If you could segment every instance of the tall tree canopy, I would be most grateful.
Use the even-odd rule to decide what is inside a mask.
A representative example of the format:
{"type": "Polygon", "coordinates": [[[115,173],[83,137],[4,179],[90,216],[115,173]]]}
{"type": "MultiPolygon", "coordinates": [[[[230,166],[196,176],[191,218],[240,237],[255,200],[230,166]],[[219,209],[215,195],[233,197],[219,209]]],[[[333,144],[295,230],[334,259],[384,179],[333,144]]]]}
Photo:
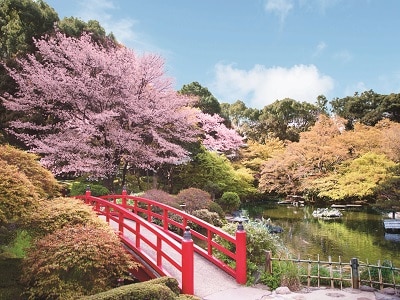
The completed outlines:
{"type": "Polygon", "coordinates": [[[33,38],[39,38],[43,35],[52,31],[54,27],[54,23],[59,20],[57,13],[47,4],[41,0],[36,1],[28,0],[0,0],[0,29],[1,33],[0,38],[0,52],[1,58],[8,58],[20,53],[32,52],[34,47],[33,38]]]}
{"type": "MultiPolygon", "coordinates": [[[[97,178],[107,178],[110,183],[119,171],[119,167],[123,164],[125,170],[130,167],[149,169],[155,169],[163,164],[177,164],[186,161],[190,154],[185,147],[188,143],[197,142],[200,130],[199,123],[205,128],[206,122],[197,109],[190,108],[192,98],[173,91],[171,80],[164,75],[164,62],[159,56],[151,54],[138,56],[131,50],[124,47],[105,47],[93,43],[90,36],[86,34],[79,38],[68,37],[61,33],[57,33],[48,40],[37,40],[35,44],[39,50],[38,55],[29,55],[25,58],[18,59],[19,69],[7,69],[20,88],[15,95],[5,94],[2,98],[7,109],[22,112],[26,117],[11,122],[11,131],[35,152],[43,156],[42,163],[56,174],[90,174],[97,178]]],[[[212,125],[208,130],[217,132],[221,129],[212,125]]],[[[214,134],[214,139],[218,139],[218,134],[214,134]]]]}
{"type": "Polygon", "coordinates": [[[354,125],[358,122],[366,125],[373,126],[383,119],[387,118],[395,122],[400,122],[400,94],[381,95],[376,93],[371,89],[360,94],[356,93],[352,96],[348,96],[343,98],[337,98],[331,101],[332,112],[348,120],[347,125],[347,129],[352,129],[354,125]]]}
{"type": "Polygon", "coordinates": [[[212,114],[210,115],[217,114],[221,114],[221,109],[220,105],[218,101],[212,94],[208,89],[202,86],[197,82],[192,82],[192,83],[185,85],[181,88],[180,93],[186,95],[196,96],[196,101],[193,105],[198,108],[205,113],[212,114]]]}

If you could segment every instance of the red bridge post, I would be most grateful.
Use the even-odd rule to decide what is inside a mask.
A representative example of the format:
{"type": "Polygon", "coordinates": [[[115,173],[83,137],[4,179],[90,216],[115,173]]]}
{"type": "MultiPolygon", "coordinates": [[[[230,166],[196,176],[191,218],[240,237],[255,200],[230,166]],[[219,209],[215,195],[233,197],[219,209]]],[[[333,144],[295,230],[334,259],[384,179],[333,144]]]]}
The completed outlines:
{"type": "Polygon", "coordinates": [[[126,186],[123,186],[122,195],[122,205],[125,209],[127,205],[127,203],[126,194],[127,196],[126,186]]]}
{"type": "Polygon", "coordinates": [[[243,222],[239,222],[236,233],[236,279],[237,283],[241,284],[245,284],[247,281],[247,269],[246,256],[247,251],[246,246],[246,232],[242,223],[243,222]]]}
{"type": "Polygon", "coordinates": [[[182,292],[185,294],[194,295],[194,246],[190,230],[191,229],[187,226],[183,235],[182,246],[182,292]]]}
{"type": "Polygon", "coordinates": [[[90,203],[89,198],[91,196],[91,192],[90,187],[89,185],[86,186],[85,197],[85,203],[88,204],[90,203]]]}

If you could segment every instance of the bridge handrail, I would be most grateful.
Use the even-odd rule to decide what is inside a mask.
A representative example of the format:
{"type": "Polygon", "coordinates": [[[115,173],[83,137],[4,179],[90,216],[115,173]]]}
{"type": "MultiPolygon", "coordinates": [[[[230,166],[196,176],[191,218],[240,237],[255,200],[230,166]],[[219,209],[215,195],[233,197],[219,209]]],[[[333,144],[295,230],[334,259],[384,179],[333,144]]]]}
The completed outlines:
{"type": "Polygon", "coordinates": [[[193,263],[193,241],[191,248],[184,243],[179,243],[176,239],[166,235],[164,231],[126,208],[118,204],[99,197],[92,196],[88,192],[83,196],[76,196],[76,198],[84,200],[86,204],[92,205],[97,213],[105,216],[108,223],[112,220],[118,224],[119,235],[123,243],[133,250],[155,270],[160,274],[166,276],[173,276],[164,268],[163,260],[167,261],[181,274],[182,280],[182,284],[181,288],[184,293],[189,294],[193,294],[193,271],[190,267],[185,269],[182,265],[185,263],[188,264],[193,263]],[[172,248],[176,253],[182,257],[182,264],[171,258],[169,254],[165,252],[162,243],[164,243],[172,248]],[[155,259],[140,250],[142,243],[144,243],[155,251],[156,255],[155,259]],[[156,244],[141,234],[141,226],[156,236],[156,244]],[[125,235],[125,230],[135,235],[135,241],[133,241],[125,235]],[[127,219],[135,222],[135,229],[124,221],[127,219]],[[185,274],[185,272],[191,272],[191,274],[185,274]],[[185,246],[190,248],[184,249],[185,246]]]}
{"type": "Polygon", "coordinates": [[[191,228],[192,236],[206,243],[206,250],[195,243],[194,250],[221,269],[234,277],[239,284],[245,284],[247,280],[246,257],[246,234],[242,225],[239,225],[235,237],[225,232],[220,228],[212,225],[198,218],[183,211],[159,202],[141,197],[128,195],[124,189],[121,195],[107,195],[98,197],[105,200],[110,201],[127,209],[139,215],[139,213],[145,214],[148,222],[153,222],[154,218],[162,221],[162,229],[177,240],[180,236],[172,234],[169,230],[169,225],[175,226],[183,231],[191,222],[196,225],[191,228]],[[235,268],[229,266],[214,255],[214,249],[218,250],[236,262],[235,268]],[[216,235],[234,245],[235,253],[232,252],[224,246],[213,239],[216,235]],[[182,218],[182,223],[170,218],[170,215],[176,215],[182,218]],[[206,235],[196,230],[196,226],[206,230],[206,235]],[[160,209],[161,213],[154,211],[154,207],[160,209]],[[129,204],[132,200],[134,205],[129,204]]]}

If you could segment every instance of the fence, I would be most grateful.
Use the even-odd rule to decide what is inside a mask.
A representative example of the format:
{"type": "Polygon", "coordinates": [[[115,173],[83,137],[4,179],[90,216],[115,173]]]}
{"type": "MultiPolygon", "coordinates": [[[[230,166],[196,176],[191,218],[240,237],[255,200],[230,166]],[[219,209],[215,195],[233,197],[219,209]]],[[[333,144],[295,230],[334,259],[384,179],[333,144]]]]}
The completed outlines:
{"type": "Polygon", "coordinates": [[[296,259],[287,257],[285,258],[273,258],[271,251],[266,251],[266,264],[265,268],[266,272],[273,274],[273,261],[280,263],[291,262],[297,266],[299,276],[302,283],[307,283],[307,287],[314,286],[330,286],[331,288],[338,287],[341,289],[345,286],[351,286],[352,288],[359,289],[361,285],[365,285],[376,288],[381,290],[385,287],[391,287],[396,290],[400,289],[400,268],[395,268],[390,260],[383,263],[379,260],[376,265],[361,262],[356,258],[352,258],[350,262],[343,262],[339,255],[339,262],[332,261],[331,256],[328,257],[328,261],[321,261],[318,254],[317,260],[306,259],[301,259],[300,256],[296,259]]]}

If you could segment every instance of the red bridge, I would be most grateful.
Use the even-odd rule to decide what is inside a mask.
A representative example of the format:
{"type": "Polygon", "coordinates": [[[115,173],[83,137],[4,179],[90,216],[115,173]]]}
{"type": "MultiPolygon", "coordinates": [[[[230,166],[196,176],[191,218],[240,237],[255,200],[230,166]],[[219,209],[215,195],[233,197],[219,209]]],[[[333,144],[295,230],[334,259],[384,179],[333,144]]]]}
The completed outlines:
{"type": "MultiPolygon", "coordinates": [[[[183,293],[202,296],[208,292],[204,291],[213,289],[213,285],[222,285],[226,287],[246,284],[246,233],[239,222],[235,237],[210,224],[183,211],[158,202],[143,198],[129,195],[124,190],[121,195],[109,195],[98,197],[92,196],[89,189],[84,196],[76,196],[88,204],[117,231],[121,240],[128,250],[145,266],[144,270],[151,279],[160,276],[172,276],[178,280],[183,293]],[[215,256],[215,250],[224,254],[234,261],[234,267],[229,266],[215,256]],[[219,237],[225,242],[217,243],[214,237],[219,237]],[[233,252],[223,245],[232,245],[233,252]],[[183,236],[176,233],[177,232],[183,233],[183,236]]],[[[221,286],[215,286],[215,290],[221,289],[221,286]]]]}

